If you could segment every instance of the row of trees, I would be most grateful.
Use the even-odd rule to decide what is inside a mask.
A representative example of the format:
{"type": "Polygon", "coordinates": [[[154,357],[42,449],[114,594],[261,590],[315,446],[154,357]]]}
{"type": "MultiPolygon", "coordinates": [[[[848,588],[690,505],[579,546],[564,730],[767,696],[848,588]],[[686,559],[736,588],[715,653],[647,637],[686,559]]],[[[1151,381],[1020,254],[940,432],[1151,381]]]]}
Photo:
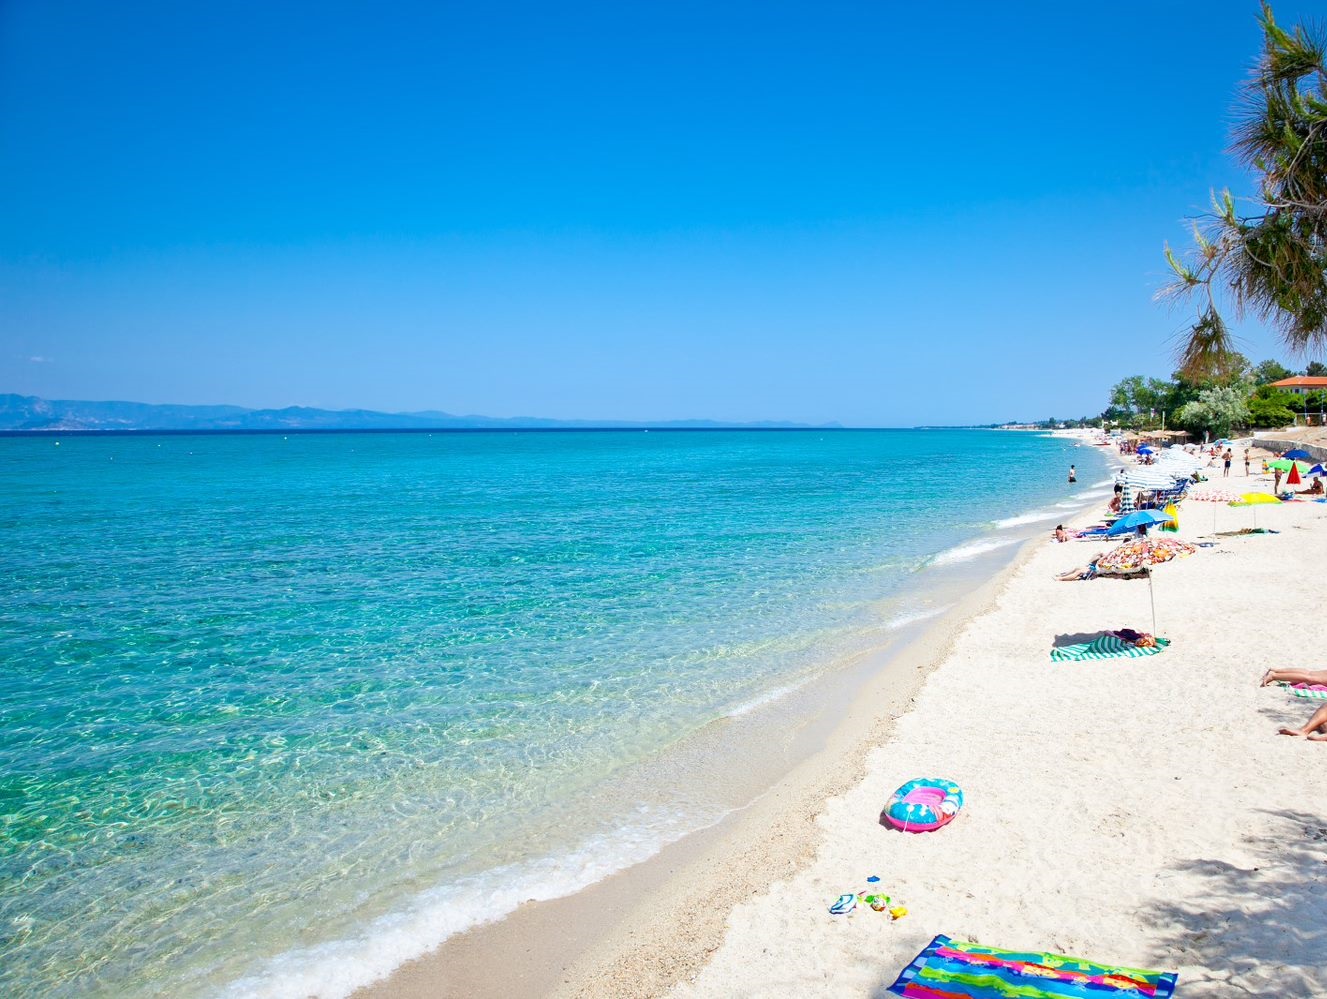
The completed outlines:
{"type": "MultiPolygon", "coordinates": [[[[1149,430],[1165,426],[1200,434],[1205,432],[1225,437],[1237,428],[1273,428],[1291,425],[1300,413],[1318,414],[1327,410],[1327,390],[1303,396],[1281,390],[1272,383],[1300,374],[1271,359],[1254,366],[1242,354],[1230,353],[1221,372],[1196,379],[1181,368],[1169,381],[1137,375],[1122,380],[1112,388],[1108,407],[1100,418],[1115,426],[1136,430],[1149,430]]],[[[1327,378],[1327,365],[1313,361],[1302,374],[1327,378]]]]}

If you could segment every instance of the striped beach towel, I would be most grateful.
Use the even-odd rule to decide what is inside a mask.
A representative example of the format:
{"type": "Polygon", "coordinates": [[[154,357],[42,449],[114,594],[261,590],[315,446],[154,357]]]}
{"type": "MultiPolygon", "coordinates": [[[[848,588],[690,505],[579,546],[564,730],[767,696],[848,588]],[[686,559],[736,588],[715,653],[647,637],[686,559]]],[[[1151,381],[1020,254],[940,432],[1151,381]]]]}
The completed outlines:
{"type": "Polygon", "coordinates": [[[1327,700],[1327,686],[1302,684],[1292,684],[1280,682],[1280,685],[1286,688],[1287,692],[1293,696],[1304,698],[1327,700]]]}
{"type": "Polygon", "coordinates": [[[1136,658],[1158,654],[1170,644],[1170,640],[1165,638],[1157,638],[1155,647],[1138,647],[1113,635],[1103,634],[1089,642],[1051,648],[1051,661],[1068,662],[1076,662],[1120,658],[1136,658]]]}
{"type": "Polygon", "coordinates": [[[1131,968],[1110,966],[1063,955],[1041,952],[1013,952],[954,940],[942,935],[936,937],[901,974],[888,991],[897,995],[919,999],[1109,999],[1114,996],[1156,999],[1168,999],[1174,994],[1177,974],[1131,968]]]}

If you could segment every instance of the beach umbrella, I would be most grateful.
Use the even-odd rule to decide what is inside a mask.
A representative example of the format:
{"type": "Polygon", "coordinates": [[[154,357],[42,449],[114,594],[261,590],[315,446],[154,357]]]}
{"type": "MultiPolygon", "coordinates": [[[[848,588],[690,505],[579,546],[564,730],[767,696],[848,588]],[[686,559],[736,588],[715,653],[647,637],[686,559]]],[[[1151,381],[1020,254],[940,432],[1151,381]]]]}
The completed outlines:
{"type": "Polygon", "coordinates": [[[1137,449],[1137,453],[1143,455],[1150,455],[1154,453],[1153,449],[1145,445],[1141,446],[1137,449]]]}
{"type": "Polygon", "coordinates": [[[1142,510],[1133,512],[1119,518],[1107,532],[1107,536],[1117,536],[1135,531],[1140,526],[1149,527],[1155,524],[1164,523],[1170,519],[1165,513],[1155,510],[1142,510]]]}
{"type": "Polygon", "coordinates": [[[1175,504],[1171,501],[1164,509],[1164,514],[1170,518],[1162,524],[1161,530],[1169,532],[1174,532],[1179,530],[1178,510],[1175,504]]]}
{"type": "Polygon", "coordinates": [[[1300,476],[1298,464],[1292,464],[1286,482],[1287,485],[1299,485],[1302,481],[1300,476]]]}
{"type": "Polygon", "coordinates": [[[1240,500],[1230,503],[1231,507],[1238,507],[1251,506],[1255,507],[1253,518],[1253,524],[1256,528],[1256,507],[1259,505],[1278,504],[1282,502],[1278,497],[1268,493],[1250,492],[1242,495],[1240,500]]]}
{"type": "Polygon", "coordinates": [[[1283,471],[1288,471],[1292,469],[1296,469],[1302,474],[1308,473],[1310,467],[1307,463],[1294,461],[1289,459],[1282,458],[1268,462],[1268,468],[1283,471]]]}
{"type": "Polygon", "coordinates": [[[1324,469],[1323,465],[1319,463],[1314,465],[1306,474],[1310,475],[1321,476],[1327,475],[1327,469],[1324,469]]]}
{"type": "MultiPolygon", "coordinates": [[[[1165,488],[1173,488],[1177,477],[1175,473],[1159,467],[1143,467],[1130,470],[1125,477],[1125,483],[1138,488],[1150,489],[1165,488]]],[[[1180,478],[1186,477],[1180,474],[1180,478]]]]}
{"type": "Polygon", "coordinates": [[[1312,456],[1306,451],[1302,449],[1294,449],[1286,452],[1282,457],[1286,459],[1292,459],[1311,460],[1312,456]]]}
{"type": "Polygon", "coordinates": [[[1154,587],[1151,568],[1178,558],[1186,557],[1197,551],[1196,546],[1174,539],[1154,539],[1148,538],[1127,542],[1098,559],[1096,563],[1098,572],[1106,574],[1145,571],[1149,582],[1149,596],[1152,614],[1153,635],[1157,634],[1154,587]]]}
{"type": "Polygon", "coordinates": [[[1253,506],[1260,505],[1277,504],[1283,502],[1278,498],[1270,493],[1255,492],[1243,493],[1239,500],[1231,503],[1230,506],[1253,506]]]}

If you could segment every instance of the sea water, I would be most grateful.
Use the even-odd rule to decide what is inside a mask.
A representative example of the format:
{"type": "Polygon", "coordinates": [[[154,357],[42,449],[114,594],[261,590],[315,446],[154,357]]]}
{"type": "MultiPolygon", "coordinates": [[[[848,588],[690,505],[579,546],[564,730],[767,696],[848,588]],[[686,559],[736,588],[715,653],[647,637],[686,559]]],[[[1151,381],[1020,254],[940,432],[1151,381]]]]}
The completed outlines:
{"type": "Polygon", "coordinates": [[[1029,433],[939,431],[538,432],[389,434],[39,436],[0,438],[0,995],[11,996],[343,995],[452,934],[510,911],[526,899],[561,896],[648,856],[732,806],[658,762],[715,722],[755,713],[936,608],[921,600],[929,573],[1011,547],[1102,496],[1100,451],[1029,433]],[[1069,462],[1079,465],[1080,485],[1066,484],[1069,462]]]}

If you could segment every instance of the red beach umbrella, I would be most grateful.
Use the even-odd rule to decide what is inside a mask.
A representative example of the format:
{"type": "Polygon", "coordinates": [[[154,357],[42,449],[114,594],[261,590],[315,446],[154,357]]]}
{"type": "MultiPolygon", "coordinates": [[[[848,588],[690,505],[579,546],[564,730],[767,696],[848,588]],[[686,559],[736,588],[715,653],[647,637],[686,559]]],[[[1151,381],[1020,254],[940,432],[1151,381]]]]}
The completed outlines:
{"type": "Polygon", "coordinates": [[[1301,483],[1301,479],[1298,471],[1298,467],[1297,463],[1292,462],[1286,481],[1286,485],[1297,485],[1301,483]]]}

